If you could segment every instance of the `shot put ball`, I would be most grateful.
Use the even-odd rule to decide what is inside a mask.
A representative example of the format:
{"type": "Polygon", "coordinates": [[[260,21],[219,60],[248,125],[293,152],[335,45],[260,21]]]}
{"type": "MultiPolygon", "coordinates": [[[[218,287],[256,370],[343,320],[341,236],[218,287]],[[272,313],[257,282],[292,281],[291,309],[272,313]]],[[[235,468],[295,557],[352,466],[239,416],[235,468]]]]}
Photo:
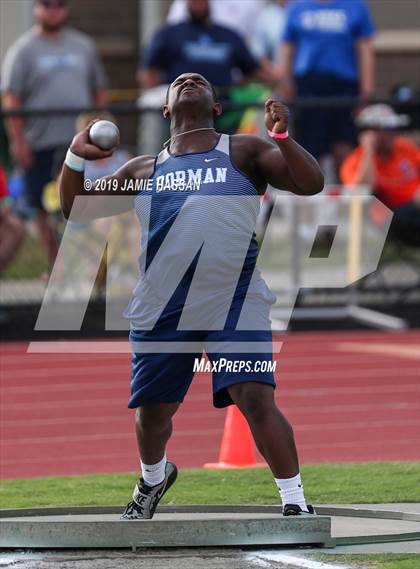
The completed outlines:
{"type": "Polygon", "coordinates": [[[119,129],[113,122],[105,120],[100,120],[92,125],[89,131],[89,138],[91,143],[104,150],[109,150],[117,146],[119,142],[119,129]]]}

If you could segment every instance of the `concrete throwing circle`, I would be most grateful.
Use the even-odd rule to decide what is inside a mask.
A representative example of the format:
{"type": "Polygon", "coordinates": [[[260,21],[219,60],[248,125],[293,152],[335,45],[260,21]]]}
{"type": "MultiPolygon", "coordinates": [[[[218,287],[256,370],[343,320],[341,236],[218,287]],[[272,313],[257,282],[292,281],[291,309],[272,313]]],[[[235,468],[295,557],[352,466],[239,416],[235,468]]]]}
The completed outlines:
{"type": "Polygon", "coordinates": [[[145,548],[280,545],[286,546],[311,545],[332,547],[337,544],[370,543],[420,538],[415,530],[420,518],[419,514],[405,514],[398,512],[375,511],[352,508],[317,507],[318,516],[308,517],[282,517],[280,506],[225,506],[204,505],[200,506],[161,506],[153,520],[135,521],[119,520],[123,507],[91,507],[0,510],[0,548],[145,548]],[[331,515],[334,521],[354,519],[353,529],[346,534],[346,528],[350,529],[349,524],[342,524],[341,535],[331,537],[331,515]]]}
{"type": "Polygon", "coordinates": [[[0,548],[92,548],[189,547],[309,544],[330,545],[331,519],[326,516],[302,517],[282,517],[280,507],[237,507],[197,506],[193,507],[165,506],[160,508],[152,520],[129,521],[119,520],[123,507],[85,508],[65,508],[1,511],[0,528],[0,548]]]}

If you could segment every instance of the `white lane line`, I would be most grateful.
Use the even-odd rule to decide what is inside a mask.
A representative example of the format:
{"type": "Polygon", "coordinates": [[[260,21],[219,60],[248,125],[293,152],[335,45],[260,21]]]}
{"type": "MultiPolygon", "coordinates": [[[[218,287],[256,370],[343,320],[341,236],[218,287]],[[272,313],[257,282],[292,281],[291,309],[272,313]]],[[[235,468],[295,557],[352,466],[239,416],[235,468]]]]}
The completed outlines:
{"type": "Polygon", "coordinates": [[[5,380],[13,380],[43,378],[59,376],[59,378],[95,375],[113,375],[118,374],[124,378],[128,375],[130,368],[129,362],[128,360],[125,364],[105,365],[86,366],[64,367],[55,367],[49,366],[46,362],[44,368],[37,369],[25,368],[10,370],[5,370],[5,380]]]}
{"type": "MultiPolygon", "coordinates": [[[[416,402],[398,401],[386,401],[375,403],[366,403],[334,405],[333,413],[357,412],[357,413],[377,411],[384,412],[389,412],[402,409],[406,412],[408,410],[416,410],[420,408],[420,404],[416,402]]],[[[59,404],[60,411],[67,408],[74,409],[76,405],[76,402],[63,399],[55,400],[50,399],[46,401],[22,403],[11,403],[6,406],[0,400],[0,411],[4,414],[7,412],[25,411],[34,409],[35,404],[37,410],[44,409],[51,411],[59,404]]],[[[100,405],[112,407],[116,405],[120,406],[126,403],[126,396],[121,393],[113,397],[109,396],[105,398],[84,398],[77,401],[77,407],[97,407],[100,405]]],[[[305,413],[307,417],[308,411],[312,417],[322,414],[332,415],[332,409],[330,404],[325,406],[317,405],[315,409],[312,401],[304,401],[298,406],[287,405],[288,414],[305,413]]],[[[188,399],[188,403],[191,404],[201,401],[210,401],[208,393],[200,395],[191,395],[188,399]]]]}
{"type": "Polygon", "coordinates": [[[370,354],[375,354],[383,356],[397,357],[411,359],[416,361],[420,361],[420,346],[415,344],[411,345],[407,345],[407,343],[396,343],[392,344],[386,343],[368,343],[368,344],[356,342],[343,342],[336,345],[335,349],[339,351],[356,352],[370,354]]]}
{"type": "MultiPolygon", "coordinates": [[[[361,395],[381,393],[392,393],[415,392],[419,391],[419,384],[373,385],[373,386],[339,387],[320,387],[300,389],[295,389],[288,387],[282,387],[282,394],[283,398],[290,397],[298,397],[305,398],[328,395],[361,395]]],[[[121,387],[125,389],[127,382],[126,378],[120,384],[115,381],[103,381],[98,377],[97,381],[71,382],[64,384],[60,383],[49,385],[40,385],[37,383],[33,385],[22,385],[14,387],[7,387],[1,390],[2,396],[10,395],[29,394],[39,394],[44,390],[49,393],[78,392],[82,389],[85,391],[90,390],[107,389],[114,390],[121,387]]]]}
{"type": "MultiPolygon", "coordinates": [[[[33,445],[40,444],[64,444],[93,441],[120,440],[126,440],[128,435],[127,431],[124,431],[115,433],[89,434],[38,437],[24,438],[15,439],[15,438],[1,440],[2,445],[6,446],[10,445],[13,447],[29,444],[33,445]]],[[[219,436],[221,431],[220,429],[182,429],[177,431],[177,437],[205,436],[206,437],[219,436]]]]}
{"type": "MultiPolygon", "coordinates": [[[[308,569],[337,569],[338,566],[305,558],[303,557],[290,555],[286,553],[279,553],[275,551],[270,551],[253,554],[254,560],[260,560],[266,562],[268,561],[284,563],[297,568],[308,569]]],[[[340,565],[339,564],[340,569],[349,569],[348,566],[340,565]]]]}
{"type": "MultiPolygon", "coordinates": [[[[60,456],[56,455],[49,457],[43,457],[21,458],[6,460],[2,460],[2,465],[10,467],[20,466],[23,464],[29,465],[36,464],[47,464],[68,463],[71,469],[74,463],[79,462],[85,464],[87,459],[94,461],[104,460],[109,463],[110,460],[115,462],[128,460],[127,464],[133,464],[132,472],[136,472],[136,465],[138,460],[136,457],[136,450],[133,445],[133,450],[122,453],[117,452],[96,454],[91,453],[87,454],[71,454],[60,456]]],[[[188,457],[192,455],[202,454],[203,450],[203,445],[198,449],[187,449],[176,451],[178,455],[184,455],[188,457]]],[[[95,474],[91,472],[79,472],[72,475],[84,475],[95,474]]],[[[127,467],[124,461],[124,469],[120,472],[129,472],[130,467],[127,467]]],[[[51,475],[41,473],[35,476],[49,476],[51,475]]],[[[188,466],[185,468],[197,468],[197,466],[188,466]]],[[[118,470],[110,473],[113,474],[118,474],[118,470]]],[[[65,473],[71,475],[71,471],[65,473]]],[[[20,479],[25,476],[19,476],[20,479]]],[[[53,477],[55,474],[51,474],[53,477]]]]}
{"type": "MultiPolygon", "coordinates": [[[[380,354],[363,353],[361,354],[353,354],[331,352],[326,350],[325,352],[320,351],[315,354],[309,356],[301,355],[296,356],[285,353],[279,356],[279,361],[283,365],[314,367],[314,363],[323,362],[328,358],[328,363],[357,364],[369,363],[374,361],[376,365],[387,367],[380,354]]],[[[37,367],[49,364],[59,366],[64,363],[68,363],[68,354],[64,353],[63,354],[57,353],[52,356],[49,354],[29,354],[26,352],[14,355],[0,353],[2,361],[5,365],[10,366],[21,367],[22,361],[33,367],[37,367]]],[[[72,361],[73,365],[82,364],[95,364],[91,353],[86,354],[73,354],[72,361]]],[[[111,354],[101,353],[101,358],[107,357],[111,362],[118,363],[124,362],[126,358],[126,352],[120,354],[110,353],[111,354]]]]}
{"type": "MultiPolygon", "coordinates": [[[[31,427],[39,427],[55,425],[64,425],[68,426],[69,420],[68,416],[48,419],[36,419],[26,420],[22,426],[22,419],[0,421],[0,426],[2,430],[21,428],[24,433],[31,427]]],[[[103,416],[75,417],[71,419],[72,425],[86,425],[101,424],[112,425],[111,429],[115,428],[115,423],[120,423],[131,428],[131,417],[124,415],[109,415],[103,416]]],[[[385,427],[393,428],[404,427],[417,427],[419,422],[417,418],[413,419],[395,420],[389,418],[385,420],[364,421],[352,422],[352,429],[372,429],[376,428],[381,429],[385,427]]],[[[347,430],[348,426],[347,423],[325,423],[319,424],[317,421],[316,425],[312,423],[302,424],[294,427],[295,432],[301,432],[318,430],[324,432],[328,431],[347,430]]],[[[180,416],[175,419],[177,423],[177,430],[179,430],[180,426],[198,418],[202,421],[204,419],[212,419],[216,420],[216,414],[212,411],[200,413],[189,413],[184,416],[180,416]]],[[[15,432],[13,437],[6,438],[14,438],[15,432]]]]}

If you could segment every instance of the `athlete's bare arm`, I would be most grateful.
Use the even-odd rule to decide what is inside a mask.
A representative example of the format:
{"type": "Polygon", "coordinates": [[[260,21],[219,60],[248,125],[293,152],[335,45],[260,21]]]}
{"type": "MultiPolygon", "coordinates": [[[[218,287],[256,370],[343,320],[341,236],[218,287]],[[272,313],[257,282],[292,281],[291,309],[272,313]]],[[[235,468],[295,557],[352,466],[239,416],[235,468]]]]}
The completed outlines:
{"type": "MultiPolygon", "coordinates": [[[[86,191],[84,184],[85,180],[84,172],[76,172],[64,164],[59,181],[60,200],[62,212],[67,220],[72,212],[72,219],[85,220],[114,215],[131,210],[134,193],[123,189],[130,180],[138,180],[147,179],[152,175],[155,158],[154,156],[139,156],[129,161],[113,174],[97,181],[90,190],[86,191]],[[102,180],[111,181],[116,180],[118,184],[102,184],[103,188],[110,187],[111,191],[98,191],[102,180]],[[74,207],[76,196],[88,196],[92,199],[77,201],[77,211],[74,207]],[[112,200],[107,199],[110,195],[123,197],[117,200],[112,200]]],[[[70,147],[73,153],[88,160],[96,160],[110,157],[115,149],[108,151],[102,150],[89,142],[88,132],[93,123],[89,125],[75,136],[70,147]]]]}
{"type": "MultiPolygon", "coordinates": [[[[300,195],[313,195],[322,191],[324,184],[324,178],[318,163],[314,157],[290,137],[285,139],[273,139],[274,144],[259,137],[246,135],[235,135],[232,142],[233,159],[238,168],[248,175],[262,194],[268,184],[278,189],[285,190],[300,195]]],[[[289,115],[287,107],[281,103],[271,99],[266,102],[265,123],[268,130],[279,133],[287,131],[289,115]]]]}

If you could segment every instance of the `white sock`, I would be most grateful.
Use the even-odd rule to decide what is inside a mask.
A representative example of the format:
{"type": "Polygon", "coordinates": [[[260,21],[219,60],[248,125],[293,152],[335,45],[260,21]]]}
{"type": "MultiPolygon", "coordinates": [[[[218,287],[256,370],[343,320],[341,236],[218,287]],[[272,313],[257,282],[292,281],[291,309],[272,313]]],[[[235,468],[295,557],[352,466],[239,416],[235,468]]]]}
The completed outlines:
{"type": "Polygon", "coordinates": [[[162,459],[158,463],[150,465],[144,463],[140,460],[142,475],[145,482],[148,486],[154,486],[164,481],[165,475],[165,469],[167,460],[166,457],[166,452],[162,459]]]}
{"type": "Polygon", "coordinates": [[[295,504],[301,507],[302,511],[308,511],[304,495],[303,486],[301,482],[301,478],[300,474],[295,475],[297,476],[291,478],[283,479],[274,478],[276,484],[279,490],[282,501],[283,507],[287,504],[295,504]]]}

